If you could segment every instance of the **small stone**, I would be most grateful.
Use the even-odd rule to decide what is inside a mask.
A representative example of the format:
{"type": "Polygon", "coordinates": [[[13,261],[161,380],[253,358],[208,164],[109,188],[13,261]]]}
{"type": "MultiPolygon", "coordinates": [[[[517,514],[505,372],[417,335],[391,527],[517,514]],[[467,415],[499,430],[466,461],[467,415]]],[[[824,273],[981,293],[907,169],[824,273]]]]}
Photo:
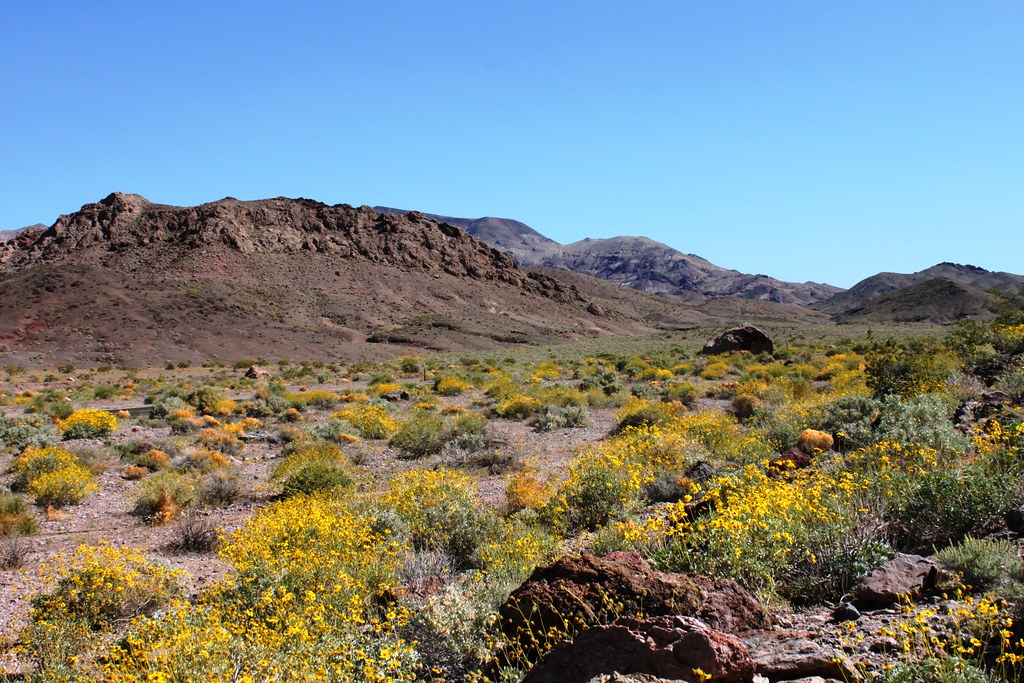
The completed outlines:
{"type": "Polygon", "coordinates": [[[860,611],[853,605],[849,603],[842,603],[833,611],[832,616],[833,620],[837,622],[855,621],[861,617],[860,611]]]}
{"type": "Polygon", "coordinates": [[[1013,532],[1019,534],[1024,533],[1024,506],[1023,506],[1012,509],[1006,513],[1005,519],[1008,529],[1013,532]]]}

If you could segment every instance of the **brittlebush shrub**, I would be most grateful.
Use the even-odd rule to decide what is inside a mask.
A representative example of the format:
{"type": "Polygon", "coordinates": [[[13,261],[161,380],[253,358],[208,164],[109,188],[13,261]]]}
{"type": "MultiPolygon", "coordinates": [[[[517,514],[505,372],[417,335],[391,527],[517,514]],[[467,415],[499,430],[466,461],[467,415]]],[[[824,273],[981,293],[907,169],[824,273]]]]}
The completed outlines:
{"type": "Polygon", "coordinates": [[[80,621],[93,631],[105,630],[138,616],[153,613],[167,604],[181,593],[181,573],[151,562],[139,551],[131,548],[103,545],[79,547],[71,556],[62,555],[49,565],[45,579],[49,588],[32,600],[31,620],[36,624],[66,619],[80,621]]]}
{"type": "Polygon", "coordinates": [[[542,402],[537,398],[523,394],[515,394],[502,400],[493,408],[496,415],[503,418],[521,420],[525,419],[539,412],[543,407],[542,402]]]}
{"type": "Polygon", "coordinates": [[[333,414],[332,417],[346,422],[354,427],[358,432],[358,436],[369,439],[387,439],[398,429],[399,423],[383,406],[368,404],[353,404],[333,414]]]}
{"type": "Polygon", "coordinates": [[[383,505],[393,510],[407,526],[413,548],[417,550],[438,550],[447,554],[461,568],[474,566],[478,561],[476,551],[481,542],[488,536],[495,521],[492,516],[478,506],[476,489],[469,476],[463,473],[443,468],[435,471],[415,470],[399,475],[392,480],[382,500],[383,505]]]}
{"type": "Polygon", "coordinates": [[[680,403],[667,403],[634,398],[616,412],[618,420],[616,431],[622,431],[630,427],[640,427],[665,424],[686,410],[680,403]]]}
{"type": "Polygon", "coordinates": [[[75,412],[59,423],[58,430],[64,440],[102,437],[118,429],[118,422],[117,417],[110,412],[88,409],[75,412]]]}
{"type": "Polygon", "coordinates": [[[26,491],[38,504],[55,507],[61,507],[80,503],[96,488],[95,477],[89,469],[83,465],[78,457],[59,447],[52,446],[44,448],[28,448],[15,459],[13,470],[15,488],[26,491]]]}
{"type": "MultiPolygon", "coordinates": [[[[36,672],[41,680],[173,681],[279,681],[329,680],[341,683],[410,683],[417,679],[413,647],[397,635],[408,621],[408,612],[394,601],[398,569],[407,549],[386,533],[375,531],[368,520],[339,501],[318,496],[300,496],[260,511],[222,544],[221,557],[232,565],[232,579],[215,585],[192,600],[173,603],[151,617],[135,618],[124,638],[100,641],[84,638],[59,652],[42,653],[54,666],[36,672]]],[[[70,637],[55,641],[68,646],[70,637]]]]}
{"type": "Polygon", "coordinates": [[[337,445],[324,441],[293,444],[286,449],[286,456],[273,472],[272,479],[280,483],[281,498],[289,498],[294,496],[338,489],[348,489],[354,486],[354,481],[349,473],[348,460],[337,445]]]}
{"type": "Polygon", "coordinates": [[[436,381],[434,387],[435,391],[440,395],[445,396],[457,396],[471,389],[471,385],[464,381],[456,377],[450,376],[446,376],[436,381]]]}

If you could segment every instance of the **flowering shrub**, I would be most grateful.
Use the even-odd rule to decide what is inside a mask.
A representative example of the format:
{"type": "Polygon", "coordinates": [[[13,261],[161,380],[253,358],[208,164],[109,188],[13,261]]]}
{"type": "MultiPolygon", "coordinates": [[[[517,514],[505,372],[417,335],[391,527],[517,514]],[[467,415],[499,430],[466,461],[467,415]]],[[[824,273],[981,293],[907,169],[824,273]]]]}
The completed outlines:
{"type": "Polygon", "coordinates": [[[450,376],[446,376],[439,379],[435,384],[435,391],[442,396],[456,396],[461,394],[470,389],[471,385],[464,381],[456,377],[450,376]]]}
{"type": "Polygon", "coordinates": [[[495,414],[502,418],[515,419],[521,420],[537,413],[543,408],[542,402],[538,398],[523,394],[516,394],[506,398],[496,405],[494,409],[495,414]]]}
{"type": "Polygon", "coordinates": [[[282,498],[287,498],[300,494],[308,494],[320,491],[351,487],[354,483],[347,471],[348,467],[347,459],[336,444],[321,441],[297,443],[286,449],[287,457],[276,467],[271,479],[280,482],[282,498]]]}
{"type": "Polygon", "coordinates": [[[60,507],[79,503],[97,488],[94,475],[83,465],[77,457],[62,448],[52,446],[44,448],[27,447],[15,460],[13,470],[15,488],[24,490],[40,505],[60,507]]]}
{"type": "Polygon", "coordinates": [[[103,544],[99,546],[81,546],[71,555],[61,555],[48,567],[44,579],[49,587],[33,599],[31,617],[34,624],[67,619],[80,621],[93,631],[105,630],[139,615],[150,614],[167,604],[180,593],[181,572],[149,562],[139,550],[103,544]]]}
{"type": "Polygon", "coordinates": [[[94,438],[104,436],[118,429],[118,422],[117,417],[110,412],[88,409],[75,412],[59,423],[58,429],[63,439],[94,438]]]}
{"type": "Polygon", "coordinates": [[[353,404],[335,413],[332,417],[343,420],[354,427],[364,439],[382,439],[389,438],[398,428],[399,424],[397,420],[391,416],[387,409],[381,406],[370,404],[353,404]]]}
{"type": "Polygon", "coordinates": [[[478,507],[475,487],[467,474],[447,469],[440,469],[435,471],[415,470],[401,474],[392,479],[381,503],[394,511],[407,524],[413,547],[418,550],[440,550],[445,552],[462,568],[476,563],[475,551],[482,540],[489,532],[487,526],[493,520],[478,507]]]}

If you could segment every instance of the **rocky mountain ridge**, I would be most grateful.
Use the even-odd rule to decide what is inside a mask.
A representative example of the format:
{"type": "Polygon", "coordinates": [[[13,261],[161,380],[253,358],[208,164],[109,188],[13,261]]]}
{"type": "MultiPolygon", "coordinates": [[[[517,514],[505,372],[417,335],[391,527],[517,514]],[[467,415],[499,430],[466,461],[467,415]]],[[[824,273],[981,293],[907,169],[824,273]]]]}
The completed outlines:
{"type": "Polygon", "coordinates": [[[1024,276],[1003,272],[992,272],[976,266],[945,262],[915,273],[907,274],[884,272],[865,279],[830,299],[814,305],[814,309],[827,313],[840,322],[863,320],[899,322],[925,322],[946,323],[965,318],[986,318],[992,316],[996,300],[993,291],[1015,294],[1024,291],[1024,276]]]}
{"type": "MultiPolygon", "coordinates": [[[[649,238],[636,236],[623,236],[604,239],[588,238],[565,245],[559,244],[519,221],[491,217],[472,219],[429,214],[434,219],[460,227],[492,246],[511,255],[521,265],[559,268],[590,275],[649,293],[666,293],[692,300],[735,296],[747,299],[789,304],[808,305],[826,300],[842,290],[830,285],[810,282],[790,283],[760,274],[746,274],[718,266],[694,254],[686,254],[649,238]]],[[[387,207],[374,207],[383,212],[406,213],[402,210],[387,207]]]]}
{"type": "Polygon", "coordinates": [[[155,204],[138,195],[116,193],[61,218],[44,231],[27,231],[0,246],[0,357],[49,361],[73,357],[83,361],[149,363],[168,360],[267,356],[280,358],[375,357],[418,349],[486,348],[508,343],[542,343],[589,336],[635,333],[653,328],[635,315],[592,303],[572,285],[518,268],[511,259],[454,226],[440,224],[416,212],[404,216],[380,214],[369,207],[331,206],[305,199],[223,200],[189,208],[155,204]]]}

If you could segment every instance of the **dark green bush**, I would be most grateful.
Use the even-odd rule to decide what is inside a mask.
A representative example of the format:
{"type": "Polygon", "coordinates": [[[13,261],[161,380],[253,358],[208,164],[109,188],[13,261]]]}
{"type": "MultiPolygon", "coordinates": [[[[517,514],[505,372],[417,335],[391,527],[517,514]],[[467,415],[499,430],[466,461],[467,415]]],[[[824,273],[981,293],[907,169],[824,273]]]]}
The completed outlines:
{"type": "Polygon", "coordinates": [[[281,485],[281,498],[287,498],[302,494],[309,494],[338,489],[347,489],[354,486],[354,481],[346,472],[335,466],[318,462],[312,462],[302,466],[295,472],[284,479],[281,485]]]}
{"type": "Polygon", "coordinates": [[[0,416],[0,444],[20,451],[29,446],[45,447],[56,442],[56,434],[52,421],[34,415],[22,417],[6,417],[0,416]]]}
{"type": "Polygon", "coordinates": [[[886,342],[874,345],[866,356],[866,382],[876,398],[889,395],[911,396],[917,394],[943,390],[947,380],[958,368],[958,358],[936,339],[916,339],[899,342],[891,339],[886,342]]]}
{"type": "Polygon", "coordinates": [[[973,464],[959,472],[947,469],[936,470],[917,480],[903,474],[895,483],[896,493],[884,515],[897,545],[904,548],[927,550],[959,541],[969,534],[980,534],[994,527],[1001,519],[1006,510],[1019,502],[1019,482],[1012,474],[987,472],[982,465],[973,464]]]}
{"type": "Polygon", "coordinates": [[[992,539],[977,539],[969,536],[964,538],[961,542],[940,550],[937,554],[939,561],[952,572],[959,575],[961,582],[978,591],[985,591],[1021,578],[1022,563],[1017,547],[1009,541],[992,539]]]}
{"type": "Polygon", "coordinates": [[[451,437],[451,429],[449,423],[444,417],[429,411],[420,411],[401,423],[398,429],[389,441],[389,445],[398,449],[403,457],[412,458],[418,458],[439,453],[451,437]]]}

